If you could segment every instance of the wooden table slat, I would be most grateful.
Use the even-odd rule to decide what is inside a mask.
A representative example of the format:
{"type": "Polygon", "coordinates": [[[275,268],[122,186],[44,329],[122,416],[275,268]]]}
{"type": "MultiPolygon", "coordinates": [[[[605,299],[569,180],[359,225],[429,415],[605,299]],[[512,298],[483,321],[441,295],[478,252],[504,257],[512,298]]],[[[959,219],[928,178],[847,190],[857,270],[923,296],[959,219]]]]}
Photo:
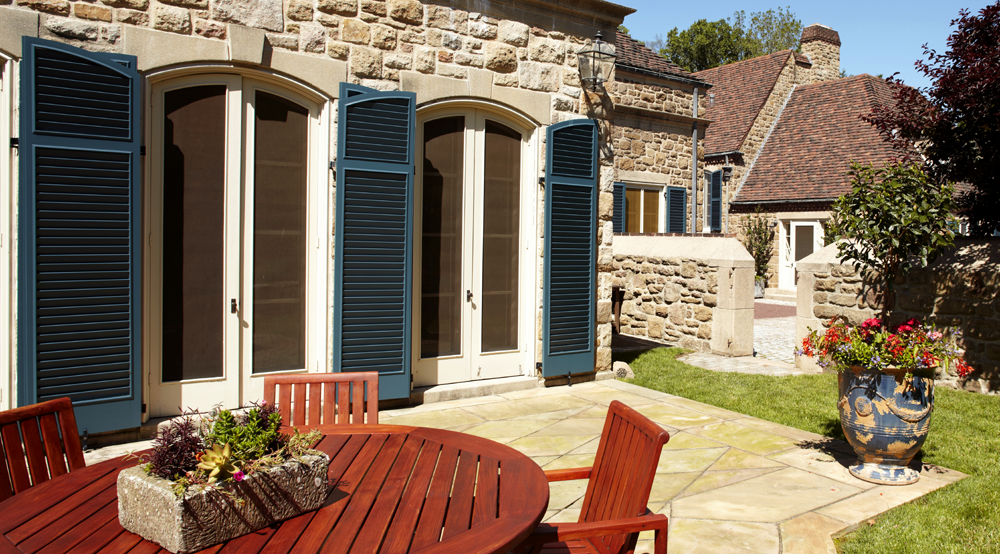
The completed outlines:
{"type": "Polygon", "coordinates": [[[70,527],[71,523],[64,524],[60,522],[56,525],[69,527],[66,531],[50,542],[36,539],[41,539],[42,533],[37,534],[20,544],[19,548],[26,553],[37,552],[41,554],[64,554],[109,522],[117,519],[118,513],[117,499],[116,497],[95,512],[87,512],[93,515],[81,519],[78,523],[70,527]]]}
{"type": "Polygon", "coordinates": [[[93,554],[98,552],[117,538],[117,537],[126,532],[121,526],[117,517],[114,517],[70,550],[70,554],[93,554]]]}
{"type": "Polygon", "coordinates": [[[479,464],[479,473],[476,486],[475,503],[473,509],[472,528],[498,518],[499,460],[487,457],[481,457],[479,464]]]}
{"type": "Polygon", "coordinates": [[[337,470],[340,470],[341,462],[352,443],[363,442],[361,449],[347,465],[342,477],[335,482],[331,479],[333,489],[328,497],[325,505],[319,509],[295,547],[296,554],[316,554],[327,539],[330,530],[333,529],[343,512],[357,486],[388,437],[385,433],[367,436],[354,435],[345,447],[333,462],[337,462],[337,470]]]}
{"type": "Polygon", "coordinates": [[[7,537],[0,535],[0,554],[23,554],[17,548],[7,537]]]}
{"type": "Polygon", "coordinates": [[[417,437],[407,436],[406,441],[401,449],[363,526],[359,532],[351,549],[352,554],[376,554],[388,529],[397,506],[402,498],[407,482],[414,468],[414,464],[423,444],[423,440],[417,437]]]}
{"type": "Polygon", "coordinates": [[[331,534],[336,540],[328,540],[320,552],[324,554],[346,554],[350,549],[353,542],[365,520],[405,440],[405,435],[393,434],[388,438],[381,451],[364,476],[354,492],[341,517],[331,534]]]}
{"type": "Polygon", "coordinates": [[[276,530],[272,527],[268,527],[231,540],[224,544],[218,554],[258,554],[273,536],[276,530]]]}
{"type": "Polygon", "coordinates": [[[471,525],[474,492],[475,494],[479,458],[478,454],[463,449],[460,453],[460,459],[452,491],[442,536],[442,541],[469,529],[471,525]]]}
{"type": "Polygon", "coordinates": [[[162,554],[167,552],[154,543],[140,539],[140,542],[127,553],[130,554],[162,554]]]}
{"type": "Polygon", "coordinates": [[[397,508],[395,517],[390,525],[386,538],[382,545],[381,554],[401,554],[408,551],[426,496],[442,447],[441,443],[425,440],[412,474],[397,508]]]}
{"type": "Polygon", "coordinates": [[[456,446],[446,445],[442,449],[430,488],[418,521],[411,548],[420,548],[439,541],[454,478],[455,470],[458,460],[459,450],[456,446]]]}
{"type": "Polygon", "coordinates": [[[315,515],[317,511],[311,511],[282,522],[274,534],[262,550],[260,554],[286,554],[292,550],[304,531],[315,515]]]}
{"type": "Polygon", "coordinates": [[[102,487],[100,481],[112,473],[111,481],[116,481],[118,471],[126,465],[107,462],[75,471],[61,478],[46,483],[44,487],[34,487],[7,500],[0,504],[0,513],[4,513],[4,518],[0,518],[0,534],[6,534],[37,516],[50,511],[57,511],[56,519],[86,501],[102,487]],[[7,507],[17,505],[17,509],[9,509],[7,507]]]}
{"type": "Polygon", "coordinates": [[[120,534],[101,550],[102,554],[124,554],[134,548],[144,540],[141,537],[125,530],[120,534]]]}
{"type": "Polygon", "coordinates": [[[111,473],[103,477],[92,485],[85,488],[80,494],[74,495],[48,511],[42,513],[6,534],[15,544],[19,545],[40,533],[45,529],[64,529],[77,523],[90,514],[95,512],[108,503],[117,499],[116,483],[117,479],[116,473],[111,473]]]}

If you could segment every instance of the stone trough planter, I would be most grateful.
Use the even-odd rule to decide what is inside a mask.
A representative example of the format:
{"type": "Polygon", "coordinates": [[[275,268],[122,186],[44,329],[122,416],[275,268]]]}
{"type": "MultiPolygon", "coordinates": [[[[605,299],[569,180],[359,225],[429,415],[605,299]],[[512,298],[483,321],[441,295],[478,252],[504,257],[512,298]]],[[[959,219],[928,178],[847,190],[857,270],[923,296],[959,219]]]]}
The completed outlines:
{"type": "Polygon", "coordinates": [[[320,454],[306,456],[269,469],[251,473],[242,482],[224,484],[224,490],[212,488],[189,491],[182,499],[176,496],[168,480],[148,475],[140,466],[123,470],[118,477],[119,521],[124,528],[175,553],[193,552],[257,530],[321,506],[328,492],[328,456],[320,454]]]}

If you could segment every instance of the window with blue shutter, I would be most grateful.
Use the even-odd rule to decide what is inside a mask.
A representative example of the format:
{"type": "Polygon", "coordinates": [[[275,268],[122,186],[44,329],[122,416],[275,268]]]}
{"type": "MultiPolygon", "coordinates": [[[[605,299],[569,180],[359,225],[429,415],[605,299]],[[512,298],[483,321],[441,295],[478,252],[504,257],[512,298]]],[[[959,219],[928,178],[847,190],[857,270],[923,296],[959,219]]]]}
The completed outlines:
{"type": "Polygon", "coordinates": [[[711,230],[714,232],[721,232],[722,228],[722,170],[718,170],[711,173],[710,184],[711,218],[711,230]]]}
{"type": "Polygon", "coordinates": [[[21,67],[20,127],[19,290],[18,347],[19,402],[20,406],[64,396],[72,398],[79,429],[91,433],[137,427],[141,424],[140,358],[140,279],[139,82],[135,56],[94,53],[56,42],[24,37],[21,67]]]}
{"type": "Polygon", "coordinates": [[[625,232],[626,196],[626,185],[623,183],[614,183],[614,188],[613,193],[614,197],[613,206],[613,232],[618,233],[625,232]]]}
{"type": "Polygon", "coordinates": [[[334,372],[379,371],[379,396],[383,399],[408,398],[410,393],[411,262],[415,119],[415,94],[408,92],[383,92],[342,82],[340,92],[336,173],[336,204],[333,351],[334,372]]]}
{"type": "Polygon", "coordinates": [[[572,120],[550,126],[547,130],[545,213],[543,373],[546,377],[593,371],[595,362],[594,331],[595,327],[596,255],[595,231],[597,220],[597,129],[593,120],[572,120]]]}
{"type": "Polygon", "coordinates": [[[675,187],[667,187],[666,194],[667,228],[666,232],[671,233],[686,233],[686,216],[687,210],[686,193],[686,189],[675,187]]]}

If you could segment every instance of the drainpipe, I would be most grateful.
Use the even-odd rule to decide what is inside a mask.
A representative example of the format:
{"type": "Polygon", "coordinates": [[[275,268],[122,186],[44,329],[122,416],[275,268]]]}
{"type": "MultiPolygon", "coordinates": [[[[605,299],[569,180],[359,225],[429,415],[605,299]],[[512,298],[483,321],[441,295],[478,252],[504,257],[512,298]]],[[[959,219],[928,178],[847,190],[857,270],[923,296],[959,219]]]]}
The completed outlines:
{"type": "MultiPolygon", "coordinates": [[[[693,236],[696,232],[698,191],[697,193],[698,175],[697,167],[698,149],[697,143],[698,137],[698,128],[696,120],[692,127],[692,151],[691,168],[692,172],[691,217],[691,233],[693,236]]],[[[693,114],[696,119],[698,116],[698,95],[699,91],[697,87],[693,88],[693,114]]]]}

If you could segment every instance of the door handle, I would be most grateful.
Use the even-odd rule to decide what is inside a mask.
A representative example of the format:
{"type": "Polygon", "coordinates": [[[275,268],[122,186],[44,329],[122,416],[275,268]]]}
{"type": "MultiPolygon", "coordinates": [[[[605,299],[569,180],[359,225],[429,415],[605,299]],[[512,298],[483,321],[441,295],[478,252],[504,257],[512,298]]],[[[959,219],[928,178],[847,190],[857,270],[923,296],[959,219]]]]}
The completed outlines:
{"type": "Polygon", "coordinates": [[[232,314],[236,314],[238,309],[237,302],[235,298],[231,299],[231,312],[232,314]]]}
{"type": "Polygon", "coordinates": [[[472,294],[471,290],[467,290],[466,294],[466,298],[467,302],[471,302],[473,297],[473,292],[472,294]]]}

